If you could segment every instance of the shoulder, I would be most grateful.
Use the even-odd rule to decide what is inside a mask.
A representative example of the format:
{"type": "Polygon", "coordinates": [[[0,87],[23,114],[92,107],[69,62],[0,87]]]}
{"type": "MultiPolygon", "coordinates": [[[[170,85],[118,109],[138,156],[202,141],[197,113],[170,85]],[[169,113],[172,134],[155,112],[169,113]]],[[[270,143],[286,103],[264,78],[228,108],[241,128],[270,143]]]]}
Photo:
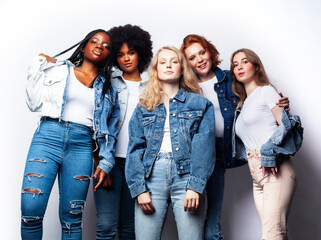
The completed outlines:
{"type": "Polygon", "coordinates": [[[186,97],[188,101],[191,101],[197,103],[197,104],[212,105],[212,103],[206,98],[199,94],[195,93],[193,93],[189,92],[186,97]]]}
{"type": "Polygon", "coordinates": [[[269,95],[275,96],[275,95],[279,96],[277,90],[271,85],[267,85],[260,87],[259,90],[262,95],[267,96],[271,96],[269,95]]]}

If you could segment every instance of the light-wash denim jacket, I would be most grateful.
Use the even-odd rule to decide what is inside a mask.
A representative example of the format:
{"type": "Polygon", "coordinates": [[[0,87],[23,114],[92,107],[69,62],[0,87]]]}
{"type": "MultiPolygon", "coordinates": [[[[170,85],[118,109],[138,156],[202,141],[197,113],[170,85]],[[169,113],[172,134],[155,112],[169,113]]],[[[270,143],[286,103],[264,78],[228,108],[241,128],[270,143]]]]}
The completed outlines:
{"type": "MultiPolygon", "coordinates": [[[[127,85],[123,78],[123,73],[120,69],[116,68],[112,75],[111,81],[114,86],[117,87],[119,104],[120,108],[120,118],[118,124],[118,129],[121,129],[125,116],[128,102],[129,91],[128,90],[127,85]]],[[[140,75],[142,80],[140,83],[139,90],[141,92],[142,92],[146,86],[146,85],[148,78],[144,76],[147,76],[142,74],[140,75]]]]}
{"type": "MultiPolygon", "coordinates": [[[[26,87],[26,101],[30,111],[39,112],[41,116],[45,116],[61,120],[63,113],[66,100],[66,91],[69,80],[70,72],[70,67],[74,65],[69,61],[59,61],[55,64],[47,62],[45,58],[41,56],[37,56],[29,66],[26,87]]],[[[114,166],[114,160],[115,146],[117,139],[118,129],[117,125],[119,118],[119,107],[117,89],[112,86],[103,96],[102,91],[105,78],[99,75],[96,79],[93,86],[95,93],[95,102],[93,120],[93,128],[94,132],[93,137],[99,145],[99,155],[100,161],[98,167],[105,171],[108,174],[114,166]]]]}
{"type": "Polygon", "coordinates": [[[232,156],[232,138],[231,140],[232,133],[232,129],[234,114],[237,104],[239,100],[237,96],[236,97],[232,91],[232,83],[233,81],[229,71],[225,70],[224,71],[217,67],[214,71],[217,78],[217,82],[214,86],[214,89],[217,94],[220,108],[224,121],[224,134],[223,138],[216,138],[216,153],[217,159],[224,167],[228,168],[232,168],[240,166],[244,164],[244,162],[236,161],[232,156]]]}
{"type": "MultiPolygon", "coordinates": [[[[281,124],[277,127],[268,141],[262,145],[260,150],[261,158],[261,166],[268,167],[276,167],[282,163],[282,155],[294,155],[301,147],[303,139],[303,130],[299,116],[295,115],[291,115],[283,109],[282,116],[281,124]]],[[[235,126],[236,120],[240,113],[242,109],[238,109],[235,113],[235,117],[233,127],[233,134],[232,143],[233,157],[237,158],[239,161],[243,162],[247,161],[246,150],[244,145],[242,141],[237,136],[235,132],[235,126]]]]}
{"type": "MultiPolygon", "coordinates": [[[[212,103],[205,98],[198,94],[190,93],[181,88],[176,96],[169,101],[169,114],[170,130],[173,158],[176,164],[178,174],[190,174],[186,187],[199,193],[203,193],[207,181],[213,171],[215,163],[215,145],[215,137],[214,112],[212,103]]],[[[133,114],[129,124],[129,141],[125,171],[126,178],[132,197],[135,197],[144,192],[149,191],[144,180],[149,178],[155,161],[161,145],[166,115],[166,109],[163,103],[152,111],[148,111],[143,107],[137,106],[133,114]]]]}

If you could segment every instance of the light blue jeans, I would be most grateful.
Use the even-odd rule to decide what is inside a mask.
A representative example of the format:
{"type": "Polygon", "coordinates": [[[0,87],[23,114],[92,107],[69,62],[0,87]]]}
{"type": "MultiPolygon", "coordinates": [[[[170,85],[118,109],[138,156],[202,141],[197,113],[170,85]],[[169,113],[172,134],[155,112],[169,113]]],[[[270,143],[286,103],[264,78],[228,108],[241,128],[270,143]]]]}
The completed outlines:
{"type": "Polygon", "coordinates": [[[50,193],[56,177],[58,174],[59,194],[59,214],[62,230],[62,239],[76,239],[81,240],[82,236],[82,230],[81,226],[83,210],[89,185],[92,168],[92,137],[90,128],[83,125],[47,118],[40,124],[33,137],[26,163],[23,181],[21,197],[21,210],[22,214],[21,227],[21,233],[22,239],[33,240],[42,239],[42,233],[43,229],[42,224],[50,193]]]}
{"type": "MultiPolygon", "coordinates": [[[[124,169],[125,167],[125,161],[121,159],[115,158],[115,165],[111,172],[113,185],[112,189],[100,188],[98,191],[94,192],[94,196],[96,208],[97,221],[96,234],[96,239],[114,239],[118,232],[118,240],[128,240],[135,239],[134,222],[134,201],[131,196],[125,179],[124,169]]],[[[98,180],[94,180],[94,184],[95,186],[98,180]]]]}
{"type": "Polygon", "coordinates": [[[146,184],[150,191],[152,202],[156,210],[152,215],[145,215],[136,200],[135,209],[135,222],[136,240],[157,240],[161,238],[161,234],[166,216],[169,203],[172,202],[172,206],[178,232],[179,240],[199,240],[203,239],[205,211],[204,207],[205,200],[204,195],[200,195],[200,202],[198,210],[194,212],[184,212],[184,200],[185,198],[187,181],[190,175],[189,174],[179,175],[177,174],[176,165],[171,153],[159,153],[155,162],[153,168],[150,178],[146,179],[146,184]]]}

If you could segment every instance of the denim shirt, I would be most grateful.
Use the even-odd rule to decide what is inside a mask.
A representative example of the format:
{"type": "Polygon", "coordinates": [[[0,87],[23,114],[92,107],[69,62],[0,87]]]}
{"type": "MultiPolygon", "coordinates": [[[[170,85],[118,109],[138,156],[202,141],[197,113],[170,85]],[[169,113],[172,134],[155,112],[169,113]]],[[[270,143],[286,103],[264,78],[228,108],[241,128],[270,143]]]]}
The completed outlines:
{"type": "MultiPolygon", "coordinates": [[[[113,85],[117,87],[119,104],[120,108],[120,118],[118,124],[118,129],[121,129],[124,120],[128,102],[129,91],[128,90],[126,83],[123,78],[123,73],[120,69],[116,69],[113,73],[112,76],[111,81],[113,85]]],[[[144,77],[145,76],[141,74],[141,78],[142,80],[139,84],[139,91],[142,92],[146,85],[148,78],[144,77]]]]}
{"type": "MultiPolygon", "coordinates": [[[[66,91],[69,80],[70,72],[70,67],[74,65],[67,60],[63,61],[59,61],[55,64],[46,62],[45,57],[37,56],[32,62],[29,67],[26,88],[26,101],[30,110],[36,112],[40,112],[41,116],[45,116],[61,120],[63,113],[66,100],[66,91]]],[[[99,155],[100,161],[98,167],[105,171],[108,174],[114,166],[115,145],[117,140],[118,129],[117,125],[119,118],[119,111],[118,96],[116,88],[112,86],[104,95],[102,93],[103,85],[105,81],[104,77],[99,75],[95,80],[93,87],[95,92],[95,102],[93,118],[93,128],[94,132],[93,137],[99,145],[99,155]]]]}
{"type": "Polygon", "coordinates": [[[216,138],[216,149],[217,161],[220,161],[223,165],[223,166],[227,168],[231,168],[240,166],[244,164],[244,162],[236,161],[232,156],[232,138],[231,140],[232,133],[232,129],[234,113],[238,102],[239,101],[238,97],[233,94],[232,89],[232,84],[233,80],[231,76],[229,71],[225,70],[224,71],[217,67],[214,71],[217,78],[217,82],[214,86],[214,89],[217,94],[220,108],[224,121],[224,134],[223,138],[216,138]]]}
{"type": "MultiPolygon", "coordinates": [[[[276,129],[271,136],[267,142],[262,145],[260,150],[261,158],[261,166],[268,167],[277,167],[281,163],[282,159],[282,155],[294,155],[301,147],[303,139],[303,130],[299,116],[295,115],[289,115],[283,108],[281,123],[276,129]]],[[[235,113],[233,128],[232,147],[233,157],[237,158],[239,161],[243,162],[247,161],[246,150],[244,145],[240,138],[238,138],[235,132],[235,126],[236,120],[240,113],[242,109],[238,109],[235,113]]]]}
{"type": "MultiPolygon", "coordinates": [[[[199,193],[203,193],[207,180],[213,171],[215,163],[215,145],[214,110],[212,103],[205,98],[198,94],[190,93],[181,88],[176,96],[169,101],[169,116],[171,143],[173,151],[173,158],[176,164],[178,174],[182,174],[191,173],[185,189],[190,189],[199,193]]],[[[149,191],[144,180],[150,177],[153,167],[155,161],[161,145],[166,115],[166,109],[163,103],[150,112],[141,106],[137,106],[133,114],[129,124],[129,141],[125,171],[126,178],[132,197],[135,197],[144,192],[149,191]]]]}

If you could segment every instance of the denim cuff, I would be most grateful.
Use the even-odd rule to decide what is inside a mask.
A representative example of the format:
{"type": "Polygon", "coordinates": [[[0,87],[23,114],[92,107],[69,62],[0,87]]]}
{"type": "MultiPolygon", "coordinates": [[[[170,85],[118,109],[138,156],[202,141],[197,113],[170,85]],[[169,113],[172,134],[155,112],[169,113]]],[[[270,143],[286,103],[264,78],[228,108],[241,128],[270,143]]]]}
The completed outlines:
{"type": "Polygon", "coordinates": [[[141,194],[141,193],[145,192],[149,192],[148,187],[147,189],[145,181],[140,181],[135,183],[130,186],[129,187],[132,198],[134,198],[141,194]]]}
{"type": "Polygon", "coordinates": [[[276,157],[274,156],[265,156],[261,155],[261,166],[264,167],[276,167],[277,163],[276,165],[276,157]]]}
{"type": "Polygon", "coordinates": [[[104,171],[105,171],[108,175],[113,167],[114,166],[107,161],[108,160],[102,159],[104,160],[100,160],[99,165],[96,167],[102,169],[104,171]]]}
{"type": "Polygon", "coordinates": [[[195,177],[191,176],[188,180],[186,186],[186,190],[189,189],[190,189],[199,193],[200,194],[202,194],[204,191],[206,184],[206,182],[200,178],[195,177]]]}

